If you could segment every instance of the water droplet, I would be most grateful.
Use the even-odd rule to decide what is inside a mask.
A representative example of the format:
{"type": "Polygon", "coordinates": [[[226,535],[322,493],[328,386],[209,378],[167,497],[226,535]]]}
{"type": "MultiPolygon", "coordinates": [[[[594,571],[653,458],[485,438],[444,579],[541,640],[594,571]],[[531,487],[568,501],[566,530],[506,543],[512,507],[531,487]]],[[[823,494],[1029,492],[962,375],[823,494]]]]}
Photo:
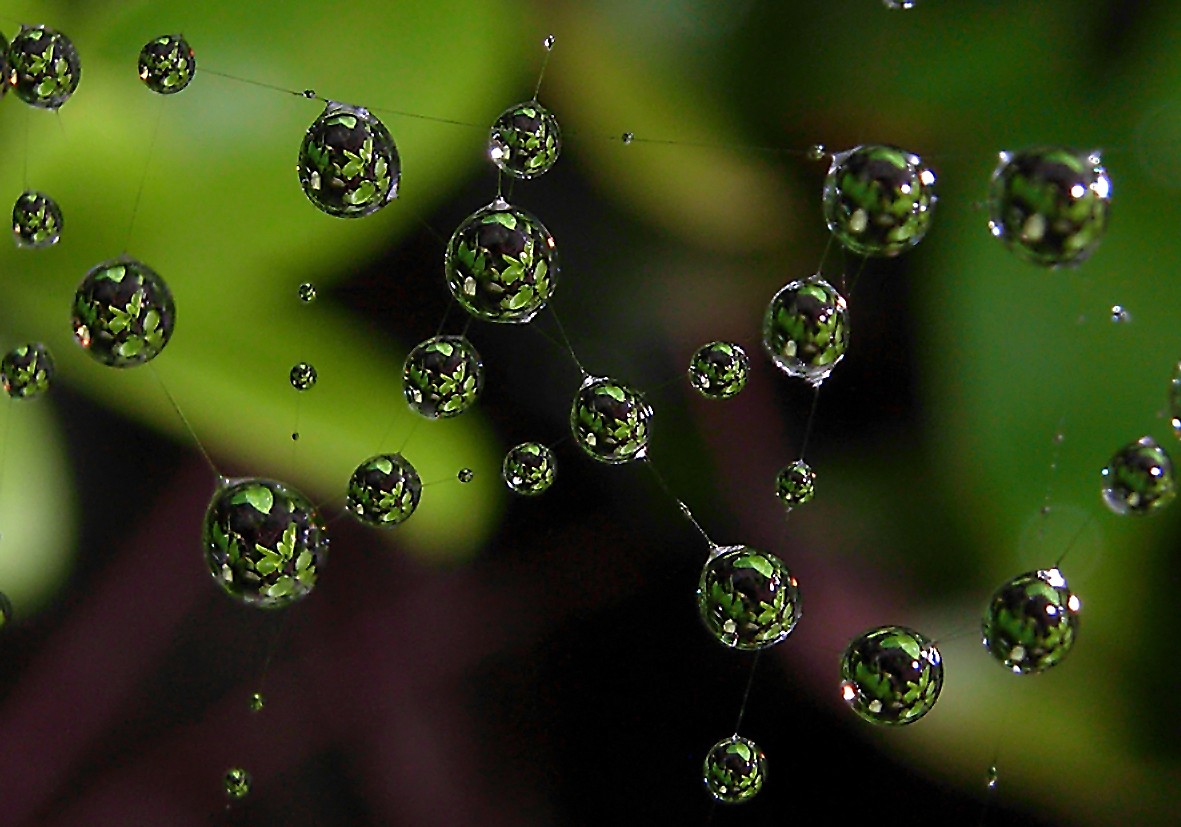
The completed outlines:
{"type": "Polygon", "coordinates": [[[139,76],[151,91],[161,94],[171,94],[181,91],[189,85],[195,72],[196,64],[194,52],[182,35],[163,35],[149,42],[141,49],[138,62],[139,76]]]}
{"type": "Polygon", "coordinates": [[[387,453],[374,456],[361,463],[354,472],[348,484],[346,507],[362,522],[375,527],[389,527],[402,523],[412,515],[419,504],[422,487],[420,476],[414,466],[399,453],[387,453]]]}
{"type": "Polygon", "coordinates": [[[1175,434],[1181,439],[1181,361],[1174,368],[1174,374],[1170,384],[1168,396],[1168,414],[1175,434]]]}
{"type": "Polygon", "coordinates": [[[403,388],[405,397],[412,410],[429,419],[453,417],[463,413],[477,401],[483,386],[484,372],[481,357],[472,344],[463,336],[437,336],[426,340],[415,347],[406,358],[403,374],[403,388]]]}
{"type": "Polygon", "coordinates": [[[40,343],[29,343],[17,347],[7,353],[0,362],[0,381],[6,393],[13,399],[29,399],[37,397],[47,391],[53,379],[55,368],[52,356],[46,346],[40,343]]]}
{"type": "Polygon", "coordinates": [[[170,339],[174,328],[176,312],[172,295],[162,278],[148,266],[134,259],[123,257],[96,265],[85,276],[78,289],[74,300],[72,321],[75,340],[94,358],[105,365],[121,368],[142,364],[157,356],[170,339]]]}
{"type": "Polygon", "coordinates": [[[223,781],[224,789],[228,798],[235,801],[242,800],[249,794],[252,784],[251,774],[241,767],[234,767],[226,771],[223,781]]]}
{"type": "Polygon", "coordinates": [[[1078,264],[1087,258],[1098,245],[1105,231],[1111,195],[1111,183],[1097,154],[1059,147],[1038,147],[1018,152],[1002,153],[1000,162],[993,175],[989,193],[990,231],[1023,260],[1047,267],[1078,264]]]}
{"type": "Polygon", "coordinates": [[[312,89],[306,89],[301,92],[301,95],[305,98],[311,100],[317,98],[317,93],[312,89]]]}
{"type": "Polygon", "coordinates": [[[44,248],[52,246],[59,241],[64,221],[61,208],[49,195],[35,191],[25,191],[16,200],[12,215],[14,240],[19,248],[44,248]]]}
{"type": "Polygon", "coordinates": [[[704,397],[717,400],[728,399],[742,391],[747,382],[750,369],[750,361],[744,350],[737,344],[732,342],[714,341],[700,347],[692,356],[688,371],[689,383],[704,397]]]}
{"type": "Polygon", "coordinates": [[[703,776],[706,787],[711,796],[719,802],[734,804],[744,802],[754,797],[760,790],[766,777],[766,762],[765,755],[755,742],[735,734],[716,743],[707,754],[703,767],[703,776]]]}
{"type": "Polygon", "coordinates": [[[496,166],[507,175],[519,179],[532,179],[549,171],[557,161],[561,150],[561,134],[557,118],[546,108],[533,100],[508,107],[495,121],[491,129],[488,147],[489,156],[496,166]]]}
{"type": "Polygon", "coordinates": [[[297,292],[299,300],[304,303],[311,303],[317,298],[317,290],[314,284],[308,282],[304,282],[299,285],[297,292]]]}
{"type": "Polygon", "coordinates": [[[328,538],[325,527],[311,502],[294,488],[273,480],[245,477],[215,492],[204,518],[202,540],[206,561],[214,580],[231,597],[244,604],[267,609],[284,607],[307,596],[313,588],[328,551],[328,538]]]}
{"type": "Polygon", "coordinates": [[[1057,664],[1067,655],[1074,644],[1079,626],[1078,610],[1081,604],[1070,590],[1060,571],[1056,568],[1023,573],[1002,584],[993,595],[986,610],[982,626],[984,645],[993,657],[1017,674],[1030,674],[1042,672],[1057,664]]]}
{"type": "Polygon", "coordinates": [[[816,161],[822,161],[827,155],[826,147],[822,144],[814,144],[807,149],[806,156],[809,160],[816,161]]]}
{"type": "Polygon", "coordinates": [[[458,303],[473,316],[486,321],[521,324],[530,322],[546,304],[555,290],[560,267],[554,240],[546,227],[531,213],[500,201],[482,208],[463,221],[450,238],[445,255],[445,274],[448,287],[458,303]]]}
{"type": "Polygon", "coordinates": [[[1139,440],[1128,444],[1117,451],[1102,472],[1103,482],[1102,492],[1105,503],[1115,514],[1149,514],[1170,503],[1176,494],[1172,462],[1167,453],[1148,435],[1139,440]]]}
{"type": "Polygon", "coordinates": [[[599,377],[588,377],[575,395],[570,414],[570,423],[575,440],[586,453],[596,460],[611,464],[620,464],[646,457],[654,411],[638,390],[609,378],[599,377]]]}
{"type": "Polygon", "coordinates": [[[12,622],[14,615],[14,610],[10,599],[2,592],[0,592],[0,630],[4,629],[12,622]]]}
{"type": "Polygon", "coordinates": [[[401,170],[399,157],[394,141],[384,124],[364,108],[329,101],[324,111],[307,130],[300,148],[297,169],[302,187],[309,200],[320,210],[337,217],[356,218],[371,215],[397,196],[401,170]]]}
{"type": "Polygon", "coordinates": [[[552,50],[556,42],[556,37],[552,34],[548,34],[543,41],[543,45],[546,50],[552,50]]]}
{"type": "Polygon", "coordinates": [[[527,496],[534,496],[545,492],[552,484],[556,475],[556,458],[551,449],[544,445],[534,442],[527,442],[517,445],[508,451],[502,464],[502,478],[510,490],[515,493],[527,496]]]}
{"type": "Polygon", "coordinates": [[[776,496],[789,508],[809,502],[814,497],[816,475],[813,470],[804,460],[800,459],[788,464],[777,473],[775,485],[776,496]]]}
{"type": "Polygon", "coordinates": [[[995,764],[991,764],[988,768],[986,774],[986,785],[988,790],[995,790],[997,787],[999,779],[999,773],[995,764]]]}
{"type": "Polygon", "coordinates": [[[622,133],[621,140],[625,145],[630,144],[635,140],[635,134],[631,131],[622,133]]]}
{"type": "Polygon", "coordinates": [[[249,709],[253,712],[261,712],[265,706],[265,696],[260,692],[253,692],[249,700],[249,709]]]}
{"type": "Polygon", "coordinates": [[[841,663],[842,697],[861,718],[874,724],[901,725],[913,723],[928,713],[938,698],[943,682],[943,667],[940,653],[932,641],[914,630],[900,626],[889,625],[870,630],[851,641],[843,654],[841,663]]]}
{"type": "Polygon", "coordinates": [[[789,283],[774,296],[768,306],[763,323],[763,345],[776,365],[790,376],[804,379],[815,386],[819,386],[845,354],[848,345],[849,325],[845,299],[818,274],[805,280],[789,283]]]}
{"type": "Polygon", "coordinates": [[[760,650],[779,643],[792,632],[803,614],[797,581],[778,557],[744,545],[716,548],[701,572],[697,593],[699,613],[708,631],[723,645],[743,650],[760,650]]]}
{"type": "Polygon", "coordinates": [[[298,391],[305,391],[310,389],[315,386],[318,378],[317,370],[310,364],[305,362],[301,362],[294,365],[291,369],[289,375],[290,384],[298,391]]]}
{"type": "Polygon", "coordinates": [[[934,189],[935,177],[918,156],[893,146],[867,145],[834,155],[823,188],[823,211],[828,228],[843,246],[855,253],[868,256],[895,256],[919,243],[930,228],[936,199],[934,189]]]}
{"type": "Polygon", "coordinates": [[[6,57],[9,69],[8,81],[19,98],[34,107],[52,109],[60,108],[77,88],[81,73],[79,56],[72,42],[63,34],[44,26],[23,26],[9,44],[6,57]]]}
{"type": "Polygon", "coordinates": [[[460,483],[466,484],[471,482],[474,478],[474,471],[469,468],[461,468],[457,473],[457,478],[460,483]]]}
{"type": "Polygon", "coordinates": [[[1111,309],[1111,321],[1114,323],[1123,323],[1130,322],[1132,319],[1131,315],[1122,305],[1113,305],[1111,309]]]}
{"type": "Polygon", "coordinates": [[[299,432],[292,432],[291,436],[291,440],[293,441],[297,441],[301,438],[299,432]]]}

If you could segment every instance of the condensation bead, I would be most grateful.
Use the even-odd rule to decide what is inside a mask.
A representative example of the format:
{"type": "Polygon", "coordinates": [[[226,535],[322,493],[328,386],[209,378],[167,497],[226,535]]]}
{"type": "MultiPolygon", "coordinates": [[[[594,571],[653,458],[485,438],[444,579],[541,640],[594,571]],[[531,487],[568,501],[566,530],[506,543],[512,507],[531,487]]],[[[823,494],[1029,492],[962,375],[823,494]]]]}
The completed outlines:
{"type": "Polygon", "coordinates": [[[570,424],[576,442],[592,458],[608,464],[620,464],[647,457],[653,411],[643,395],[632,387],[606,377],[588,377],[575,395],[570,414],[570,424]]]}
{"type": "Polygon", "coordinates": [[[789,376],[801,378],[818,387],[829,375],[835,366],[844,356],[848,346],[849,322],[845,298],[818,274],[805,280],[789,283],[776,294],[768,305],[763,321],[763,345],[775,364],[789,376]]]}
{"type": "Polygon", "coordinates": [[[518,445],[509,450],[504,459],[502,469],[502,477],[509,489],[515,493],[527,496],[534,496],[545,492],[552,484],[556,475],[556,459],[552,450],[546,446],[535,442],[527,442],[518,445]]]}
{"type": "Polygon", "coordinates": [[[762,788],[767,772],[765,755],[755,742],[735,734],[720,741],[711,748],[704,761],[703,776],[707,790],[715,800],[725,803],[742,803],[754,797],[762,788]]]}
{"type": "Polygon", "coordinates": [[[55,368],[53,359],[47,347],[40,343],[29,343],[17,347],[8,352],[0,362],[0,382],[8,396],[14,399],[30,399],[39,396],[48,390],[53,379],[55,368]]]}
{"type": "Polygon", "coordinates": [[[750,373],[750,362],[746,353],[738,344],[731,342],[715,341],[702,346],[693,355],[690,362],[688,373],[690,384],[704,397],[717,400],[732,398],[745,388],[750,373]]]}
{"type": "Polygon", "coordinates": [[[1169,455],[1148,435],[1139,440],[1126,445],[1116,452],[1109,463],[1102,471],[1103,483],[1102,495],[1106,505],[1116,514],[1149,514],[1170,503],[1176,495],[1173,467],[1169,455]]]}
{"type": "Polygon", "coordinates": [[[404,364],[403,379],[404,395],[410,407],[416,412],[429,419],[452,417],[463,413],[477,401],[483,386],[483,365],[480,355],[469,341],[461,336],[437,336],[422,342],[409,353],[404,364]]]}
{"type": "Polygon", "coordinates": [[[240,767],[235,767],[226,771],[223,780],[224,791],[229,799],[236,801],[244,799],[250,792],[252,784],[252,778],[249,772],[240,767]]]}
{"type": "Polygon", "coordinates": [[[936,198],[934,190],[935,176],[915,154],[892,146],[868,145],[834,155],[823,188],[823,212],[829,229],[843,246],[855,253],[870,256],[894,257],[920,242],[930,227],[936,198]]]}
{"type": "Polygon", "coordinates": [[[1111,196],[1111,182],[1097,152],[1083,152],[1061,147],[1038,147],[1018,152],[1001,152],[1000,162],[993,175],[989,195],[990,231],[1022,259],[1047,267],[1076,264],[1089,257],[1101,240],[1106,227],[1111,196]]]}
{"type": "Polygon", "coordinates": [[[17,96],[27,103],[38,108],[56,109],[63,105],[77,88],[81,74],[80,60],[73,44],[66,36],[45,26],[24,26],[9,44],[7,53],[8,81],[17,96]]]}
{"type": "Polygon", "coordinates": [[[44,248],[54,245],[59,241],[64,222],[61,208],[53,198],[41,192],[33,191],[26,191],[19,196],[15,202],[12,215],[14,240],[19,248],[44,248]]]}
{"type": "Polygon", "coordinates": [[[270,479],[245,478],[221,486],[215,493],[205,514],[202,537],[206,561],[214,580],[229,596],[246,605],[269,609],[285,607],[307,596],[315,586],[320,569],[326,560],[329,542],[325,528],[313,504],[294,488],[270,479]]]}
{"type": "Polygon", "coordinates": [[[741,650],[760,650],[779,643],[791,633],[802,615],[802,606],[797,581],[778,557],[744,545],[716,548],[701,572],[697,594],[699,613],[708,631],[724,645],[741,650]]]}
{"type": "Polygon", "coordinates": [[[874,629],[854,639],[844,652],[841,663],[842,697],[861,718],[874,724],[901,725],[913,723],[928,713],[938,698],[943,682],[943,667],[940,653],[933,643],[923,635],[909,628],[891,625],[874,629]]]}
{"type": "Polygon", "coordinates": [[[803,459],[793,462],[781,469],[776,476],[776,496],[789,508],[809,502],[814,497],[816,475],[814,471],[803,459]]]}
{"type": "Polygon", "coordinates": [[[175,326],[176,310],[172,295],[162,278],[148,266],[134,259],[124,257],[102,263],[89,270],[76,292],[72,321],[75,339],[90,355],[103,364],[120,368],[142,364],[157,356],[171,338],[175,326]]]}
{"type": "Polygon", "coordinates": [[[422,483],[417,470],[405,457],[397,453],[375,455],[363,462],[357,467],[349,481],[347,491],[347,508],[362,522],[375,527],[390,527],[402,523],[415,512],[421,497],[422,483]]]}
{"type": "Polygon", "coordinates": [[[1069,589],[1067,582],[1058,568],[1024,573],[1007,581],[993,595],[986,610],[982,626],[984,645],[991,655],[1016,674],[1031,674],[1041,672],[1059,663],[1073,647],[1078,632],[1080,601],[1069,589]]]}
{"type": "Polygon", "coordinates": [[[156,38],[144,45],[140,53],[138,63],[139,76],[151,91],[161,94],[173,94],[186,88],[192,80],[196,67],[195,55],[191,47],[181,35],[165,35],[156,38]]]}
{"type": "Polygon", "coordinates": [[[546,228],[535,216],[498,198],[463,221],[453,234],[448,244],[445,257],[445,273],[448,287],[459,304],[475,317],[489,322],[528,323],[544,307],[556,288],[560,267],[554,240],[546,228]]]}
{"type": "Polygon", "coordinates": [[[375,212],[397,196],[401,170],[399,156],[392,136],[381,121],[364,108],[351,106],[332,101],[307,130],[300,148],[297,167],[301,184],[306,195],[315,206],[329,215],[347,218],[363,217],[375,212]]]}
{"type": "Polygon", "coordinates": [[[290,384],[298,391],[305,391],[310,389],[315,386],[318,376],[316,369],[309,363],[301,362],[296,364],[291,368],[289,376],[290,384]]]}
{"type": "Polygon", "coordinates": [[[520,179],[531,179],[543,174],[552,168],[559,156],[561,148],[561,134],[557,119],[547,108],[532,100],[509,107],[494,121],[489,140],[489,156],[498,168],[510,176],[520,179]]]}

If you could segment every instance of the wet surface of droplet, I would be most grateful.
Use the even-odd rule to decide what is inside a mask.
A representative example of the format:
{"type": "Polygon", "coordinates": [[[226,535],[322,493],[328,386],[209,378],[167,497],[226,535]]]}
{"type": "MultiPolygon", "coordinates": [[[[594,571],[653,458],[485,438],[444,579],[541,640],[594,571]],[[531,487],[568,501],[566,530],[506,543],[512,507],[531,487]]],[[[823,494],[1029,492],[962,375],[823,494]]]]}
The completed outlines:
{"type": "Polygon", "coordinates": [[[807,279],[790,283],[781,289],[772,299],[765,313],[763,325],[763,346],[778,367],[790,376],[803,379],[818,387],[844,356],[848,346],[849,322],[845,298],[818,274],[807,279]]]}
{"type": "Polygon", "coordinates": [[[843,654],[841,663],[842,697],[861,718],[872,723],[886,725],[905,725],[917,721],[932,709],[939,695],[943,681],[943,668],[941,656],[934,643],[921,634],[909,628],[891,625],[870,630],[851,641],[843,654]]]}
{"type": "Polygon", "coordinates": [[[1129,514],[1142,515],[1153,513],[1171,502],[1176,494],[1173,466],[1168,453],[1150,437],[1146,436],[1137,441],[1127,444],[1116,452],[1109,463],[1102,471],[1103,483],[1102,493],[1104,501],[1110,510],[1119,515],[1129,514]]]}
{"type": "Polygon", "coordinates": [[[388,453],[374,456],[361,463],[354,472],[348,484],[346,508],[361,521],[374,527],[387,527],[399,524],[409,518],[417,508],[421,497],[422,484],[418,472],[406,458],[398,453],[388,453]]]}
{"type": "Polygon", "coordinates": [[[0,383],[8,396],[14,399],[31,399],[39,396],[48,390],[53,380],[55,369],[53,358],[47,347],[40,343],[27,343],[12,349],[0,361],[0,383]]]}
{"type": "Polygon", "coordinates": [[[766,778],[766,759],[761,749],[752,740],[736,735],[723,739],[713,746],[706,756],[703,767],[703,778],[709,794],[719,802],[734,804],[750,800],[759,792],[766,778]]]}
{"type": "Polygon", "coordinates": [[[1042,672],[1059,663],[1073,647],[1078,632],[1080,601],[1070,590],[1060,571],[1055,568],[1024,573],[1002,584],[993,595],[986,610],[982,626],[984,646],[994,658],[1017,674],[1032,674],[1042,672]]]}
{"type": "Polygon", "coordinates": [[[297,169],[302,187],[309,200],[323,212],[337,217],[354,218],[371,215],[397,196],[401,170],[400,160],[393,138],[382,122],[364,108],[329,101],[324,111],[308,129],[300,147],[297,169]]]}
{"type": "Polygon", "coordinates": [[[823,194],[823,212],[828,228],[842,245],[854,253],[870,256],[895,256],[919,243],[930,228],[935,202],[935,175],[916,154],[892,146],[868,145],[835,154],[825,180],[823,194]]]}
{"type": "Polygon", "coordinates": [[[139,76],[151,91],[161,94],[173,94],[182,90],[188,86],[194,75],[196,67],[195,55],[191,47],[181,35],[163,35],[145,44],[140,53],[138,62],[139,76]]]}
{"type": "Polygon", "coordinates": [[[8,81],[16,95],[25,102],[38,108],[57,109],[67,101],[77,88],[82,73],[78,54],[69,37],[45,26],[23,26],[9,45],[7,53],[8,81]]]}
{"type": "Polygon", "coordinates": [[[690,384],[704,397],[717,400],[732,398],[744,389],[748,380],[750,369],[749,357],[738,344],[731,342],[715,341],[702,346],[691,357],[688,373],[690,384]]]}
{"type": "Polygon", "coordinates": [[[570,425],[576,442],[589,456],[604,463],[619,464],[646,457],[654,411],[639,390],[606,377],[588,377],[575,395],[570,414],[570,425]]]}
{"type": "Polygon", "coordinates": [[[143,364],[158,355],[170,339],[175,325],[176,311],[172,295],[164,281],[152,268],[134,259],[123,257],[98,264],[86,274],[75,295],[72,321],[75,339],[93,358],[106,365],[121,368],[143,364]]]}
{"type": "Polygon", "coordinates": [[[700,575],[697,596],[699,613],[708,631],[725,646],[745,650],[763,649],[781,642],[792,632],[802,616],[802,606],[797,581],[777,556],[746,546],[740,546],[714,548],[700,575]]]}
{"type": "Polygon", "coordinates": [[[463,336],[437,336],[422,342],[409,353],[404,364],[403,377],[404,396],[412,410],[429,419],[453,417],[463,413],[477,401],[483,386],[484,371],[481,357],[472,344],[463,336]]]}

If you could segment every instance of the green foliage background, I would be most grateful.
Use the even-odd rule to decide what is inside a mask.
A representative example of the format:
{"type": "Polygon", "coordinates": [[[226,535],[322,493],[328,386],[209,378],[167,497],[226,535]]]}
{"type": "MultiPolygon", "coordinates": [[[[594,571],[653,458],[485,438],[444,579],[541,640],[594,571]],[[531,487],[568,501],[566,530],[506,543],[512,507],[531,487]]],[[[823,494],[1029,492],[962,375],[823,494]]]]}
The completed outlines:
{"type": "MultiPolygon", "coordinates": [[[[532,90],[545,33],[559,37],[542,93],[567,133],[563,158],[632,231],[627,251],[550,224],[560,246],[598,246],[565,270],[555,301],[584,360],[651,379],[658,368],[634,367],[652,341],[685,358],[701,340],[730,336],[752,344],[763,305],[779,285],[814,272],[826,244],[819,213],[820,171],[803,158],[808,144],[894,143],[921,153],[938,171],[940,199],[931,236],[899,266],[871,262],[862,276],[906,291],[910,315],[862,327],[907,326],[921,418],[911,428],[816,444],[820,477],[816,507],[793,518],[793,531],[830,550],[864,599],[893,613],[880,622],[904,622],[946,639],[947,682],[935,713],[911,730],[864,734],[951,784],[978,785],[996,753],[1006,794],[1069,823],[1166,823],[1179,804],[1177,716],[1160,692],[1177,619],[1177,511],[1146,520],[1116,519],[1100,506],[1098,472],[1114,449],[1147,433],[1173,448],[1163,401],[1181,346],[1176,150],[1181,136],[1181,7],[1151,3],[1133,13],[1117,3],[922,2],[913,12],[889,13],[875,0],[820,3],[436,1],[432,3],[8,3],[5,19],[42,21],[70,34],[83,58],[81,88],[57,115],[0,103],[0,191],[15,197],[25,185],[54,194],[66,213],[63,242],[45,253],[0,246],[3,344],[41,338],[54,350],[62,382],[151,429],[189,440],[151,369],[101,369],[69,341],[68,301],[86,269],[127,249],[163,274],[178,301],[178,332],[153,367],[215,458],[300,485],[322,501],[337,497],[357,461],[408,436],[423,479],[449,478],[460,465],[477,468],[478,484],[432,486],[414,518],[396,531],[400,550],[451,565],[472,559],[496,531],[507,497],[495,481],[501,446],[481,412],[414,429],[397,381],[407,344],[396,332],[370,330],[328,300],[307,308],[294,299],[297,284],[342,285],[475,178],[491,179],[481,150],[487,129],[400,116],[394,110],[482,125],[532,90]],[[1102,148],[1114,185],[1113,224],[1099,252],[1078,271],[1046,272],[1018,261],[989,236],[981,203],[998,150],[1046,142],[1102,148]],[[307,204],[293,170],[300,137],[322,105],[218,76],[211,70],[373,107],[388,124],[404,161],[401,198],[362,222],[328,219],[307,204]],[[1073,541],[1065,569],[1085,605],[1079,646],[1064,666],[1034,680],[1008,676],[978,650],[976,617],[994,586],[1018,572],[1049,565],[1073,541]],[[197,49],[198,74],[191,88],[167,100],[147,94],[132,70],[140,45],[162,32],[181,31],[197,49]],[[297,404],[283,377],[298,360],[313,362],[321,380],[298,401],[299,446],[289,440],[297,404]],[[1108,307],[1128,307],[1132,324],[1109,324],[1108,307]],[[641,139],[628,147],[616,139],[625,130],[641,139]],[[1052,513],[1038,517],[1050,486],[1052,513]]],[[[28,615],[52,602],[76,558],[77,499],[53,404],[6,406],[0,585],[28,615]]],[[[654,456],[706,524],[728,508],[775,508],[764,480],[721,495],[685,470],[701,436],[673,425],[654,456]]],[[[856,327],[875,313],[853,300],[852,353],[875,346],[856,327]]],[[[799,432],[803,411],[784,411],[787,426],[799,432]]],[[[835,677],[802,678],[823,690],[835,677]]]]}

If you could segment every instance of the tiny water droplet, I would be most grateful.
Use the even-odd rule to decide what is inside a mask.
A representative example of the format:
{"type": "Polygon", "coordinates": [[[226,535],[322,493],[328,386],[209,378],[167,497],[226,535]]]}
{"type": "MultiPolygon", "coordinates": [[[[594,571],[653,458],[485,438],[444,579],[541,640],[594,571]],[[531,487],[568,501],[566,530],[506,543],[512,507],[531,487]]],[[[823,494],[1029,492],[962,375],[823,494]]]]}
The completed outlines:
{"type": "Polygon", "coordinates": [[[292,367],[289,378],[292,386],[299,391],[305,391],[311,388],[316,384],[318,376],[314,367],[308,363],[300,362],[292,367]]]}
{"type": "Polygon", "coordinates": [[[1060,431],[1055,433],[1054,438],[1054,444],[1061,444],[1064,442],[1065,436],[1064,432],[1060,431]]]}
{"type": "Polygon", "coordinates": [[[312,89],[304,89],[301,94],[307,99],[315,99],[317,96],[316,92],[312,89]]]}
{"type": "Polygon", "coordinates": [[[986,778],[987,788],[990,790],[995,790],[998,784],[999,776],[997,768],[995,764],[993,764],[988,767],[986,778]]]}
{"type": "Polygon", "coordinates": [[[1130,313],[1121,305],[1114,305],[1111,309],[1111,321],[1114,323],[1123,323],[1130,322],[1132,318],[1130,313]]]}
{"type": "Polygon", "coordinates": [[[556,42],[556,38],[553,34],[549,34],[551,35],[546,36],[543,42],[544,47],[547,51],[552,50],[556,42]]]}
{"type": "Polygon", "coordinates": [[[316,299],[317,295],[316,287],[311,282],[306,282],[299,285],[297,295],[301,302],[310,303],[316,299]]]}
{"type": "Polygon", "coordinates": [[[292,432],[291,437],[292,441],[297,441],[301,438],[299,432],[292,432]]]}
{"type": "Polygon", "coordinates": [[[240,767],[233,767],[226,771],[223,781],[226,795],[232,800],[241,800],[249,794],[252,783],[252,779],[248,771],[240,767]]]}
{"type": "Polygon", "coordinates": [[[917,0],[883,0],[883,4],[886,8],[894,10],[905,10],[913,8],[916,4],[917,0]]]}
{"type": "Polygon", "coordinates": [[[624,132],[621,137],[622,141],[625,145],[630,144],[634,141],[635,137],[634,133],[629,131],[630,132],[624,132]]]}
{"type": "Polygon", "coordinates": [[[262,693],[256,692],[251,695],[249,702],[249,709],[253,712],[259,712],[265,707],[265,698],[262,693]]]}
{"type": "Polygon", "coordinates": [[[461,468],[457,475],[457,478],[460,483],[470,483],[474,478],[474,471],[469,468],[461,468]]]}
{"type": "Polygon", "coordinates": [[[814,161],[821,161],[826,157],[827,153],[824,144],[813,144],[807,151],[807,159],[814,161]]]}

